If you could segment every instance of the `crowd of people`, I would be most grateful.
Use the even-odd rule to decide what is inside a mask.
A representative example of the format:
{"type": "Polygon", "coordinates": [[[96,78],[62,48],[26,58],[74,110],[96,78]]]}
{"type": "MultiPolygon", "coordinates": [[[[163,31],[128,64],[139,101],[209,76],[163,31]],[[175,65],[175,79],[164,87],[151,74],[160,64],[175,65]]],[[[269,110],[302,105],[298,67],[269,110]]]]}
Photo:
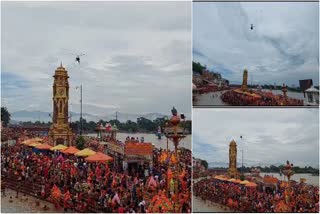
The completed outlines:
{"type": "Polygon", "coordinates": [[[175,209],[168,211],[185,212],[191,212],[191,151],[182,148],[178,165],[183,174],[179,175],[178,184],[178,192],[168,191],[168,174],[170,163],[166,162],[161,162],[159,157],[166,151],[155,149],[153,157],[153,162],[148,169],[148,173],[144,173],[146,169],[138,168],[135,174],[129,174],[125,172],[120,173],[113,170],[112,166],[104,163],[90,163],[81,158],[74,156],[67,156],[63,159],[60,159],[61,154],[54,152],[36,153],[29,147],[17,143],[16,145],[3,147],[1,151],[1,165],[2,179],[7,181],[12,180],[18,180],[17,192],[24,185],[29,185],[30,192],[35,192],[39,198],[51,200],[57,207],[61,206],[66,210],[68,209],[81,212],[95,211],[102,212],[115,212],[120,213],[127,212],[132,213],[139,212],[143,213],[151,210],[160,212],[165,210],[160,203],[157,207],[153,204],[158,195],[164,197],[175,205],[175,209]]]}
{"type": "Polygon", "coordinates": [[[205,201],[209,201],[224,205],[235,211],[246,212],[263,212],[261,213],[272,212],[319,212],[319,187],[298,183],[291,184],[289,187],[278,183],[278,188],[274,189],[264,189],[248,187],[240,184],[227,181],[223,181],[212,178],[210,179],[203,179],[193,184],[193,192],[195,196],[200,198],[205,201]]]}
{"type": "Polygon", "coordinates": [[[231,105],[238,106],[302,106],[303,104],[303,100],[296,99],[292,98],[286,98],[282,95],[275,95],[270,92],[265,92],[255,91],[253,92],[261,97],[247,95],[233,91],[226,91],[221,97],[222,101],[231,105]]]}

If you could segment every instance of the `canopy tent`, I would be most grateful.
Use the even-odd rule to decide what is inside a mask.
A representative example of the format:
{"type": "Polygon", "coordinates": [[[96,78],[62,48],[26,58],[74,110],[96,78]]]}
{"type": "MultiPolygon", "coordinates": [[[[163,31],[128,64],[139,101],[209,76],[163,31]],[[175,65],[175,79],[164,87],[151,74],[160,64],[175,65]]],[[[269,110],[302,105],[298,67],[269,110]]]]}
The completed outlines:
{"type": "Polygon", "coordinates": [[[62,151],[61,152],[65,154],[74,154],[80,151],[80,150],[73,146],[71,146],[66,149],[62,151]]]}
{"type": "Polygon", "coordinates": [[[105,162],[112,161],[113,159],[113,158],[107,155],[100,152],[97,152],[97,153],[86,158],[85,159],[86,161],[91,162],[105,162]]]}
{"type": "Polygon", "coordinates": [[[95,154],[96,154],[96,152],[88,148],[84,149],[74,154],[77,156],[85,157],[86,156],[91,156],[95,154]]]}
{"type": "Polygon", "coordinates": [[[69,147],[62,145],[64,144],[60,144],[56,146],[51,148],[50,150],[54,151],[55,150],[59,150],[59,151],[67,149],[69,147]]]}
{"type": "Polygon", "coordinates": [[[49,150],[53,147],[51,146],[46,143],[43,144],[41,144],[35,147],[38,149],[41,150],[49,150]]]}

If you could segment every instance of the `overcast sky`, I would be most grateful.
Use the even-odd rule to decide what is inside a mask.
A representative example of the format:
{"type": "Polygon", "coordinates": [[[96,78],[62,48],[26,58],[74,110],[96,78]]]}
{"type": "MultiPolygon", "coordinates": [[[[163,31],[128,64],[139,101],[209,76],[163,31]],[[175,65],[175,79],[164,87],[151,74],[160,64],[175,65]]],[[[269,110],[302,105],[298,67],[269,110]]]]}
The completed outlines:
{"type": "Polygon", "coordinates": [[[2,58],[1,69],[2,105],[7,106],[9,111],[28,110],[52,111],[52,88],[54,71],[59,66],[61,61],[68,71],[70,78],[70,102],[72,111],[79,112],[79,92],[74,88],[83,83],[83,92],[84,112],[101,115],[117,111],[129,113],[145,113],[156,112],[169,114],[173,105],[182,113],[191,115],[191,3],[187,2],[20,2],[2,2],[2,58]],[[76,53],[86,53],[81,58],[81,65],[75,63],[76,53]]]}
{"type": "Polygon", "coordinates": [[[221,162],[228,163],[229,144],[233,138],[237,142],[238,148],[238,165],[241,166],[241,150],[244,150],[244,160],[245,166],[272,164],[284,164],[286,160],[292,161],[294,165],[301,166],[311,166],[319,168],[319,110],[307,108],[287,108],[283,109],[277,108],[263,108],[259,109],[253,108],[242,109],[236,108],[231,109],[193,109],[193,155],[198,158],[206,159],[209,162],[221,162]],[[239,136],[243,136],[242,141],[239,136]]]}
{"type": "Polygon", "coordinates": [[[313,79],[314,84],[319,85],[319,6],[317,2],[310,3],[292,2],[271,3],[263,2],[232,2],[227,3],[217,2],[203,3],[193,3],[193,60],[206,65],[209,69],[222,74],[224,78],[228,79],[234,83],[238,83],[242,82],[242,75],[244,68],[247,68],[249,73],[249,84],[253,78],[253,83],[258,84],[280,84],[285,83],[290,86],[294,85],[298,87],[300,79],[313,79]],[[253,23],[253,30],[249,29],[253,23]]]}

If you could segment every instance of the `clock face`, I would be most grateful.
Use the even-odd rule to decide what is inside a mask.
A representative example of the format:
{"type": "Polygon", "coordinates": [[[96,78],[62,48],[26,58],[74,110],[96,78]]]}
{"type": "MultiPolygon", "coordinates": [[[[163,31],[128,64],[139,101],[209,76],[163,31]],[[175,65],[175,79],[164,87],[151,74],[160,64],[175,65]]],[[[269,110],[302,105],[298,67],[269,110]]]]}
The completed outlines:
{"type": "Polygon", "coordinates": [[[62,88],[61,87],[58,91],[58,95],[63,96],[64,94],[64,89],[62,88]]]}

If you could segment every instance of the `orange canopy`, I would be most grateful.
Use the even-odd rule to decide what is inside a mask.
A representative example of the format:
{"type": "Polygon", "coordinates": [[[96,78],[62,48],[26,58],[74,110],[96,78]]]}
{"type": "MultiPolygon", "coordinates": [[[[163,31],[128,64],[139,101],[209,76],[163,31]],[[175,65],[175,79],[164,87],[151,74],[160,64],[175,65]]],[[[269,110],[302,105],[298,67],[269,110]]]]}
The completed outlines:
{"type": "Polygon", "coordinates": [[[250,182],[244,185],[247,187],[256,187],[258,185],[256,183],[250,182]]]}
{"type": "Polygon", "coordinates": [[[73,146],[71,146],[66,149],[61,151],[62,153],[67,154],[74,154],[80,151],[80,150],[73,146]]]}
{"type": "Polygon", "coordinates": [[[103,162],[112,161],[113,159],[113,158],[107,155],[100,152],[97,152],[97,153],[93,155],[86,158],[85,159],[86,161],[91,162],[103,162]]]}
{"type": "Polygon", "coordinates": [[[49,149],[53,147],[49,145],[45,143],[46,144],[42,144],[35,147],[38,149],[43,150],[51,150],[49,149]]]}
{"type": "Polygon", "coordinates": [[[241,183],[241,180],[240,179],[236,179],[232,182],[237,183],[241,183]]]}

